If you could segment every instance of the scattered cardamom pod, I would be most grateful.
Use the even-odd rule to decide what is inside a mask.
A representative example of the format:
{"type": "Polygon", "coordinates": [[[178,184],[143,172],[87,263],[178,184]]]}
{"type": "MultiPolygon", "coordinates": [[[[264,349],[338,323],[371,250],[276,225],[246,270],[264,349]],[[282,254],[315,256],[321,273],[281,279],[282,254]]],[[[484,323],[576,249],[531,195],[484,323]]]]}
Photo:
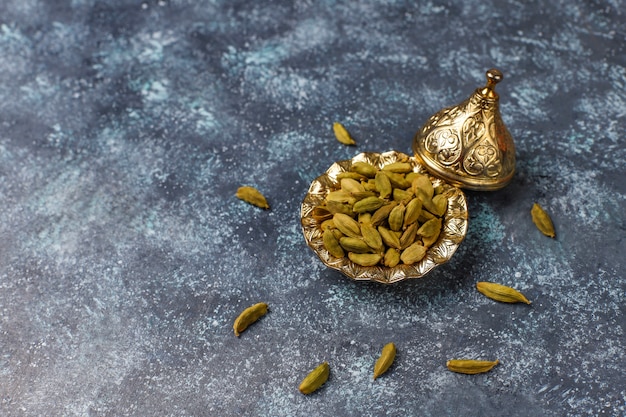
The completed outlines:
{"type": "Polygon", "coordinates": [[[500,302],[513,303],[522,302],[528,304],[532,303],[520,292],[510,287],[495,283],[489,282],[479,282],[475,285],[478,291],[487,297],[500,302]]]}
{"type": "Polygon", "coordinates": [[[304,378],[299,386],[300,393],[307,395],[312,393],[319,389],[324,383],[328,380],[330,372],[330,368],[328,362],[324,362],[313,370],[304,378]]]}
{"type": "Polygon", "coordinates": [[[267,313],[268,307],[266,303],[261,302],[253,305],[245,309],[235,320],[233,326],[235,336],[239,336],[245,329],[267,313]]]}
{"type": "Polygon", "coordinates": [[[342,124],[336,121],[333,125],[333,129],[336,139],[341,143],[345,145],[355,145],[356,143],[342,124]]]}
{"type": "Polygon", "coordinates": [[[532,221],[541,232],[548,237],[555,238],[556,235],[553,223],[550,217],[547,213],[538,203],[534,203],[531,210],[532,221]]]}
{"type": "Polygon", "coordinates": [[[395,358],[396,354],[396,349],[395,344],[391,342],[385,345],[382,350],[381,355],[375,363],[374,368],[374,380],[381,375],[387,371],[392,364],[395,358]]]}
{"type": "Polygon", "coordinates": [[[236,193],[236,197],[248,203],[261,208],[265,209],[269,209],[270,207],[266,199],[260,191],[253,187],[249,186],[243,186],[239,187],[236,193]]]}
{"type": "Polygon", "coordinates": [[[454,372],[466,374],[475,374],[487,372],[500,362],[499,360],[491,361],[478,360],[464,359],[455,359],[449,360],[446,364],[448,369],[454,372]]]}

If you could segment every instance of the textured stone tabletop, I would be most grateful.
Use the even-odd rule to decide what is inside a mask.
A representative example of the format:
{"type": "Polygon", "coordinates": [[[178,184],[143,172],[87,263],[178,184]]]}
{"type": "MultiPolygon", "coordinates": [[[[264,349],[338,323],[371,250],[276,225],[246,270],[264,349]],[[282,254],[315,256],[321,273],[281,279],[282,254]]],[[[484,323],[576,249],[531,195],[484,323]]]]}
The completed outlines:
{"type": "Polygon", "coordinates": [[[626,416],[626,261],[626,7],[621,0],[412,2],[387,1],[47,0],[3,0],[0,7],[0,416],[626,416]],[[451,261],[421,279],[389,285],[355,282],[324,266],[303,240],[299,209],[311,181],[334,163],[362,152],[411,151],[411,138],[432,113],[463,100],[485,82],[484,72],[494,66],[504,72],[499,88],[502,116],[517,145],[517,171],[511,184],[497,192],[468,192],[469,232],[451,261]],[[532,300],[532,305],[509,305],[488,300],[474,289],[477,281],[494,281],[515,287],[532,300]],[[501,360],[490,373],[470,376],[448,372],[445,360],[463,357],[501,360]],[[258,301],[268,302],[271,312],[236,339],[231,323],[241,310],[258,301]],[[299,381],[320,362],[329,361],[332,375],[323,388],[308,397],[298,392],[299,381]],[[371,369],[384,343],[395,341],[399,355],[388,373],[373,382],[371,369]],[[553,216],[557,239],[545,238],[531,222],[530,207],[537,201],[553,216]],[[239,185],[254,185],[267,196],[272,208],[264,212],[234,197],[239,185]],[[337,143],[332,132],[333,121],[343,122],[358,143],[354,148],[337,143]]]}

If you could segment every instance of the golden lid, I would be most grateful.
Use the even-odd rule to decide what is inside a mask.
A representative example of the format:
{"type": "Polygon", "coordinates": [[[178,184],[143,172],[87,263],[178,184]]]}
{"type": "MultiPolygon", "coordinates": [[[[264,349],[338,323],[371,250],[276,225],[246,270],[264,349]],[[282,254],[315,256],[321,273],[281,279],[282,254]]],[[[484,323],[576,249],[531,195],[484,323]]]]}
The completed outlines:
{"type": "Polygon", "coordinates": [[[487,82],[485,87],[479,88],[466,100],[456,106],[445,108],[433,115],[414,137],[413,148],[415,155],[430,173],[459,187],[475,190],[497,190],[507,185],[513,177],[515,166],[515,149],[513,139],[502,120],[499,109],[499,97],[495,90],[495,86],[504,77],[498,69],[491,69],[486,72],[487,82]]]}

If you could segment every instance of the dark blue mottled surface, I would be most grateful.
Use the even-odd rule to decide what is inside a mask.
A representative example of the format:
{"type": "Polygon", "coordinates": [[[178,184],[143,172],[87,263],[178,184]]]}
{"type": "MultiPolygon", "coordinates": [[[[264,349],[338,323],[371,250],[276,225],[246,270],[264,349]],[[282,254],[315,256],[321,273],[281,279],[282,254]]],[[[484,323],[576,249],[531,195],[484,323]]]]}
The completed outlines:
{"type": "Polygon", "coordinates": [[[420,2],[396,1],[192,1],[2,0],[0,7],[0,415],[133,416],[161,415],[180,416],[620,416],[626,414],[626,289],[624,239],[626,235],[626,7],[621,0],[420,2]],[[462,100],[484,82],[484,70],[496,66],[506,74],[499,88],[503,117],[517,144],[518,172],[509,187],[494,193],[469,192],[470,232],[451,262],[422,279],[389,286],[354,282],[324,267],[305,243],[299,226],[299,206],[311,181],[333,163],[364,151],[410,150],[413,134],[433,112],[462,100]],[[474,291],[475,281],[498,281],[521,289],[533,302],[532,306],[496,304],[474,291]],[[446,371],[446,359],[461,357],[500,358],[501,364],[487,375],[465,376],[446,371]],[[242,309],[255,302],[268,301],[272,312],[238,338],[232,335],[232,321],[242,309]],[[296,388],[305,374],[324,359],[331,363],[331,378],[322,390],[305,398],[296,388]],[[529,209],[536,200],[552,214],[558,233],[556,241],[542,236],[530,221],[529,209]],[[390,373],[372,382],[373,361],[387,341],[395,341],[399,355],[390,373]],[[233,198],[237,186],[254,185],[266,194],[273,209],[264,212],[233,198]],[[331,124],[343,121],[358,142],[357,148],[342,146],[332,138],[331,124]]]}

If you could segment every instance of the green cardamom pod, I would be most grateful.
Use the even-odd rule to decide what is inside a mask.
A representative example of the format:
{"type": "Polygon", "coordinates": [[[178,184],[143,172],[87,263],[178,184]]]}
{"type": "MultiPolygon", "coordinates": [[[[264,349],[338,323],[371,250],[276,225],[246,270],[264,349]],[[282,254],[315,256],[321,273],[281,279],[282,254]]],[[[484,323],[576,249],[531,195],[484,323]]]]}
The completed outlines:
{"type": "Polygon", "coordinates": [[[421,236],[428,237],[433,236],[439,232],[440,232],[442,225],[442,220],[438,218],[434,218],[427,221],[418,229],[417,234],[421,236]]]}
{"type": "Polygon", "coordinates": [[[489,298],[500,302],[513,303],[522,302],[528,304],[532,303],[521,293],[510,287],[495,283],[489,282],[479,282],[475,285],[478,291],[489,298]]]}
{"type": "Polygon", "coordinates": [[[417,222],[414,222],[407,227],[402,234],[400,238],[400,243],[402,250],[414,243],[417,235],[418,226],[419,226],[417,222]]]}
{"type": "Polygon", "coordinates": [[[336,121],[333,125],[333,129],[336,139],[341,143],[345,145],[355,145],[356,143],[342,124],[336,121]]]}
{"type": "Polygon", "coordinates": [[[550,217],[546,211],[538,204],[534,203],[531,210],[532,221],[541,232],[548,237],[555,238],[556,235],[553,223],[550,217]]]}
{"type": "Polygon", "coordinates": [[[340,189],[348,193],[357,193],[364,192],[365,190],[363,186],[360,182],[353,179],[347,178],[345,178],[340,181],[340,189]]]}
{"type": "Polygon", "coordinates": [[[401,203],[397,206],[393,208],[389,215],[388,220],[389,225],[390,229],[394,231],[398,231],[402,229],[403,224],[404,220],[405,209],[406,209],[405,205],[401,203]]]}
{"type": "Polygon", "coordinates": [[[380,198],[386,199],[390,197],[393,191],[391,183],[388,176],[381,172],[377,172],[375,178],[375,182],[376,188],[379,193],[380,198]]]}
{"type": "Polygon", "coordinates": [[[448,369],[451,371],[464,374],[475,374],[487,372],[499,363],[499,360],[491,361],[478,360],[464,359],[455,359],[449,360],[446,364],[448,369]]]}
{"type": "Polygon", "coordinates": [[[409,265],[413,264],[422,260],[426,254],[427,248],[423,246],[418,242],[412,244],[402,251],[400,258],[403,263],[409,265]]]}
{"type": "Polygon", "coordinates": [[[373,266],[379,263],[382,258],[381,254],[360,253],[348,252],[348,256],[351,261],[359,265],[364,266],[373,266]]]}
{"type": "Polygon", "coordinates": [[[368,197],[356,202],[353,206],[353,212],[358,213],[368,212],[372,212],[383,206],[385,203],[385,201],[377,197],[368,197]]]}
{"type": "Polygon", "coordinates": [[[377,252],[382,252],[384,249],[383,241],[377,229],[369,223],[361,223],[361,233],[363,237],[363,241],[372,249],[377,252]]]}
{"type": "Polygon", "coordinates": [[[414,178],[411,185],[414,195],[418,196],[422,198],[422,200],[431,200],[434,194],[434,189],[431,181],[427,175],[422,174],[414,178]]]}
{"type": "Polygon", "coordinates": [[[300,392],[306,395],[310,394],[314,392],[318,389],[328,380],[330,372],[330,368],[328,362],[323,362],[306,376],[302,381],[299,387],[300,392]]]}
{"type": "Polygon", "coordinates": [[[408,202],[406,206],[403,224],[405,228],[406,227],[418,221],[418,219],[422,211],[422,203],[421,199],[417,198],[413,198],[408,202]]]}
{"type": "Polygon", "coordinates": [[[269,209],[270,207],[266,199],[260,191],[253,187],[247,186],[239,187],[236,193],[236,197],[248,203],[261,208],[265,209],[269,209]]]}
{"type": "Polygon", "coordinates": [[[413,169],[412,165],[410,163],[406,162],[395,162],[386,165],[382,168],[383,170],[398,173],[410,173],[413,169]]]}
{"type": "Polygon", "coordinates": [[[262,302],[253,305],[245,309],[235,320],[233,325],[234,333],[237,337],[252,324],[267,313],[268,308],[267,304],[262,302]]]}
{"type": "Polygon", "coordinates": [[[349,252],[353,252],[361,254],[362,253],[367,253],[372,252],[372,249],[366,242],[359,238],[351,237],[343,237],[338,241],[342,248],[349,252]]]}
{"type": "Polygon", "coordinates": [[[391,342],[385,345],[382,350],[381,355],[375,363],[374,370],[374,380],[378,377],[385,373],[390,367],[395,359],[396,353],[396,349],[395,344],[391,342]]]}
{"type": "Polygon", "coordinates": [[[388,267],[392,268],[398,265],[400,261],[400,253],[397,249],[393,248],[389,248],[385,253],[383,260],[383,264],[388,267]]]}
{"type": "Polygon", "coordinates": [[[356,172],[366,177],[370,178],[374,178],[376,174],[377,170],[374,166],[366,162],[356,162],[351,165],[350,169],[351,171],[356,172]]]}
{"type": "Polygon", "coordinates": [[[337,258],[343,258],[345,255],[344,251],[334,233],[331,229],[325,229],[323,235],[323,244],[327,251],[333,256],[337,258]]]}
{"type": "Polygon", "coordinates": [[[401,245],[398,236],[390,230],[382,226],[378,226],[378,230],[384,243],[389,247],[397,249],[401,249],[401,245]]]}
{"type": "Polygon", "coordinates": [[[386,220],[393,209],[397,204],[397,202],[391,202],[382,206],[377,210],[373,213],[371,220],[372,225],[377,226],[384,222],[386,220]]]}
{"type": "Polygon", "coordinates": [[[352,204],[345,204],[340,202],[328,200],[326,203],[326,208],[327,206],[328,211],[334,214],[341,213],[350,216],[353,214],[352,209],[352,204]]]}
{"type": "Polygon", "coordinates": [[[354,237],[361,237],[360,226],[352,217],[345,214],[341,213],[335,213],[333,218],[335,225],[341,232],[347,236],[354,237]]]}

